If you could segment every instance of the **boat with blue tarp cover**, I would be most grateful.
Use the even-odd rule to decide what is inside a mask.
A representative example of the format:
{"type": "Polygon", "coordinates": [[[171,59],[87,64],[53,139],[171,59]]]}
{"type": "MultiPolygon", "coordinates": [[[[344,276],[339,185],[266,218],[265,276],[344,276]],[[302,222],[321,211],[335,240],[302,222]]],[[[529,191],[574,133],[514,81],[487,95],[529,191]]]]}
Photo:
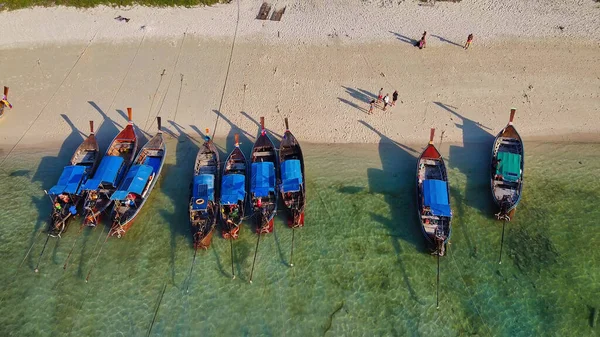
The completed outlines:
{"type": "Polygon", "coordinates": [[[246,158],[239,146],[239,134],[234,135],[235,145],[224,164],[220,194],[220,215],[222,222],[222,231],[224,239],[237,239],[244,218],[246,206],[246,188],[248,171],[248,167],[246,158]]]}
{"type": "Polygon", "coordinates": [[[219,186],[220,167],[218,151],[209,136],[209,131],[207,128],[206,133],[205,142],[199,150],[195,160],[194,171],[189,208],[190,222],[193,238],[194,248],[208,249],[215,229],[218,216],[219,208],[218,203],[215,196],[219,194],[215,190],[215,186],[219,186]]]}
{"type": "Polygon", "coordinates": [[[133,162],[131,167],[116,191],[112,194],[111,198],[114,202],[112,213],[112,217],[113,223],[109,235],[121,237],[131,226],[134,220],[146,202],[160,175],[166,156],[166,146],[161,129],[161,117],[157,117],[158,127],[158,131],[156,135],[146,143],[133,162]]]}
{"type": "Polygon", "coordinates": [[[286,208],[289,214],[288,225],[293,228],[304,226],[305,196],[306,198],[304,178],[304,160],[302,151],[300,145],[292,133],[290,132],[287,117],[285,121],[286,130],[280,145],[279,156],[281,177],[280,188],[280,192],[286,208]]]}
{"type": "Polygon", "coordinates": [[[78,213],[77,209],[85,198],[85,191],[81,187],[95,171],[100,157],[98,144],[95,136],[93,122],[94,121],[90,121],[90,134],[77,149],[71,159],[69,165],[64,168],[56,185],[47,192],[52,201],[53,205],[48,233],[52,236],[60,236],[66,229],[70,220],[78,213]]]}
{"type": "Polygon", "coordinates": [[[430,138],[429,143],[418,159],[417,170],[417,193],[418,215],[422,230],[428,242],[434,245],[434,254],[441,256],[445,255],[446,246],[451,234],[451,227],[452,213],[449,201],[449,190],[447,172],[445,164],[441,155],[434,145],[433,141],[435,129],[431,129],[430,138]]]}
{"type": "Polygon", "coordinates": [[[127,107],[128,115],[128,124],[113,140],[109,146],[94,176],[83,185],[83,189],[87,191],[87,196],[84,205],[84,212],[85,212],[83,224],[87,226],[96,226],[100,221],[101,215],[111,206],[112,202],[111,196],[115,191],[124,177],[136,154],[138,144],[138,140],[134,124],[132,120],[132,109],[127,107]]]}
{"type": "Polygon", "coordinates": [[[278,194],[276,191],[276,173],[277,153],[274,145],[267,133],[264,127],[264,117],[261,117],[261,132],[254,145],[252,152],[251,163],[251,181],[250,192],[253,209],[257,226],[257,233],[269,233],[273,231],[274,216],[277,210],[278,194]]]}
{"type": "Polygon", "coordinates": [[[508,125],[497,134],[492,149],[492,160],[490,174],[490,182],[493,200],[500,210],[495,216],[498,220],[510,221],[514,215],[522,194],[523,184],[524,156],[524,146],[521,138],[513,124],[513,122],[516,110],[512,108],[508,125]]]}

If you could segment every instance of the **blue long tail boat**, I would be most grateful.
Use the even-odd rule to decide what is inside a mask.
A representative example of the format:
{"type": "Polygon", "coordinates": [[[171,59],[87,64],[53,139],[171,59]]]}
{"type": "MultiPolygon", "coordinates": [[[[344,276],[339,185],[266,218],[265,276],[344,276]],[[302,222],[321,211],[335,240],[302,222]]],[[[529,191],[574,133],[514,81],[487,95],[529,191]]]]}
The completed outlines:
{"type": "Polygon", "coordinates": [[[156,135],[148,141],[140,151],[124,179],[111,197],[114,202],[112,214],[112,225],[109,235],[120,237],[130,228],[134,220],[146,202],[159,177],[163,167],[166,156],[166,146],[161,129],[161,117],[157,117],[158,131],[156,135]]]}
{"type": "Polygon", "coordinates": [[[300,145],[292,133],[290,132],[287,117],[285,121],[286,130],[280,145],[279,154],[281,178],[280,192],[286,208],[290,216],[288,220],[289,227],[295,228],[304,226],[304,220],[305,200],[306,194],[304,180],[304,160],[302,151],[300,145]]]}
{"type": "Polygon", "coordinates": [[[261,134],[257,139],[252,150],[251,179],[251,199],[257,225],[257,231],[259,234],[264,233],[269,233],[273,231],[274,217],[277,211],[278,195],[276,188],[276,173],[277,153],[274,145],[267,133],[264,127],[264,117],[260,117],[261,129],[261,134]]]}
{"type": "Polygon", "coordinates": [[[94,176],[83,185],[83,190],[88,192],[84,205],[84,212],[85,212],[83,224],[87,226],[95,226],[99,223],[102,213],[110,207],[112,203],[111,197],[119,185],[132,162],[136,154],[138,143],[136,131],[132,119],[132,108],[127,108],[129,120],[128,124],[113,140],[107,150],[94,176]]]}
{"type": "Polygon", "coordinates": [[[239,146],[239,135],[235,133],[235,146],[225,162],[223,171],[220,195],[220,213],[223,226],[223,237],[226,239],[237,239],[244,218],[246,205],[246,186],[248,171],[248,166],[244,155],[239,146]]]}
{"type": "Polygon", "coordinates": [[[220,168],[219,155],[217,149],[208,135],[209,131],[207,128],[206,133],[205,142],[199,150],[195,160],[193,181],[189,206],[190,224],[191,226],[195,249],[208,249],[215,229],[219,210],[218,201],[215,196],[218,196],[218,191],[215,193],[215,185],[218,188],[220,181],[220,168]]]}
{"type": "Polygon", "coordinates": [[[445,164],[441,155],[433,143],[435,129],[431,129],[430,138],[429,143],[420,156],[418,160],[417,169],[417,194],[418,214],[422,230],[426,238],[435,248],[434,254],[441,256],[445,255],[446,246],[451,234],[451,227],[452,213],[449,201],[449,190],[447,172],[445,164]]]}
{"type": "Polygon", "coordinates": [[[69,165],[65,167],[56,185],[47,192],[51,199],[53,204],[53,210],[51,214],[50,226],[48,231],[50,236],[60,236],[67,228],[69,222],[77,213],[77,208],[85,197],[85,191],[81,188],[83,183],[93,174],[98,164],[100,156],[98,144],[94,132],[93,121],[90,121],[90,134],[77,149],[71,159],[69,165]]]}

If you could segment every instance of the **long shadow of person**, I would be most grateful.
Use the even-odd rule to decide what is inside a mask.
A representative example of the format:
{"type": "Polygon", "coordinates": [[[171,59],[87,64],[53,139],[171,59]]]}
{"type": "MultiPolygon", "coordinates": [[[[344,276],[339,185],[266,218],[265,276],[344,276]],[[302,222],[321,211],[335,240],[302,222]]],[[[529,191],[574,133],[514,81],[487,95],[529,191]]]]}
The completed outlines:
{"type": "Polygon", "coordinates": [[[457,215],[464,219],[461,222],[461,232],[464,232],[466,243],[474,256],[477,250],[471,239],[469,227],[469,220],[462,217],[467,215],[467,208],[473,208],[484,214],[493,214],[492,204],[490,196],[489,177],[489,168],[491,157],[491,149],[494,138],[494,136],[488,132],[489,128],[475,121],[465,117],[458,113],[455,107],[439,102],[433,102],[438,106],[455,116],[461,119],[462,124],[455,123],[456,126],[462,130],[462,145],[451,145],[449,148],[449,159],[448,163],[450,168],[457,169],[466,176],[466,184],[464,192],[457,188],[451,187],[450,192],[456,205],[457,215]]]}
{"type": "Polygon", "coordinates": [[[445,42],[449,44],[451,44],[462,48],[464,46],[459,44],[442,37],[438,35],[433,34],[430,36],[438,38],[440,41],[445,42]]]}
{"type": "Polygon", "coordinates": [[[399,267],[405,284],[411,296],[415,301],[421,302],[410,282],[406,267],[403,259],[404,253],[401,241],[405,242],[413,246],[419,251],[426,252],[423,236],[415,219],[415,209],[414,194],[415,184],[414,180],[416,163],[415,150],[393,141],[366,122],[358,121],[363,125],[379,135],[380,139],[378,149],[383,169],[369,168],[367,172],[370,192],[384,195],[384,199],[392,213],[389,218],[373,213],[371,215],[372,219],[386,226],[389,232],[391,243],[396,253],[399,267]]]}
{"type": "Polygon", "coordinates": [[[418,42],[419,41],[406,36],[400,34],[392,31],[388,31],[391,33],[400,41],[403,42],[416,46],[418,42]]]}
{"type": "Polygon", "coordinates": [[[196,142],[189,138],[182,126],[173,121],[169,120],[168,122],[176,132],[171,131],[168,127],[163,127],[163,132],[177,140],[175,152],[175,164],[169,164],[165,163],[165,169],[162,175],[163,183],[160,184],[160,189],[170,200],[173,206],[173,211],[162,209],[158,212],[165,222],[169,223],[170,234],[170,265],[172,282],[175,283],[175,260],[177,240],[180,236],[187,237],[186,242],[193,248],[193,239],[191,235],[191,230],[189,226],[189,216],[188,209],[190,185],[192,181],[195,160],[199,147],[196,142]]]}

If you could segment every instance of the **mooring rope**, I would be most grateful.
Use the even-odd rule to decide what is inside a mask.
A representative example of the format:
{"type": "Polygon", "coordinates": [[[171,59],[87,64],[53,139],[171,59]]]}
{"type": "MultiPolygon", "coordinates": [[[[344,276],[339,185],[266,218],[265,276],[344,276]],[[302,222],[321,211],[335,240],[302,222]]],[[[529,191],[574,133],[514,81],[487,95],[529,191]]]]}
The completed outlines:
{"type": "Polygon", "coordinates": [[[97,30],[93,37],[89,41],[81,54],[80,54],[75,62],[50,98],[46,102],[45,104],[39,112],[35,119],[31,122],[26,130],[22,135],[17,142],[11,149],[8,153],[2,160],[0,163],[0,167],[1,167],[23,139],[31,129],[32,127],[40,117],[47,107],[57,94],[60,89],[69,77],[72,72],[79,62],[95,38],[99,30],[97,30]]]}
{"type": "Polygon", "coordinates": [[[149,126],[144,128],[147,133],[149,127],[150,128],[151,128],[156,118],[160,113],[169,91],[175,72],[175,70],[177,67],[183,47],[185,40],[185,39],[187,32],[187,28],[186,28],[183,34],[182,42],[181,43],[177,56],[176,60],[173,66],[172,73],[168,84],[167,89],[163,97],[163,99],[158,110],[156,114],[152,120],[149,126]]]}
{"type": "MultiPolygon", "coordinates": [[[[229,60],[222,92],[218,109],[218,113],[222,113],[221,109],[227,84],[229,74],[232,61],[233,54],[238,30],[240,14],[240,9],[239,0],[237,0],[237,14],[236,23],[233,40],[230,52],[229,60]]],[[[214,137],[219,119],[219,115],[217,115],[211,138],[214,139],[214,137]]]]}

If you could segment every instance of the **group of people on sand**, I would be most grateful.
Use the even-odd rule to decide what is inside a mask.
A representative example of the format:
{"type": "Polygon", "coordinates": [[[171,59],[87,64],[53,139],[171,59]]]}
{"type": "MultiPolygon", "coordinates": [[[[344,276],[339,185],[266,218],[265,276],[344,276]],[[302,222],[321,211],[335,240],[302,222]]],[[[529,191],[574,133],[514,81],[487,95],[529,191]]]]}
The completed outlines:
{"type": "Polygon", "coordinates": [[[381,110],[386,111],[387,107],[390,106],[395,106],[396,102],[398,99],[398,91],[396,90],[393,92],[391,102],[390,101],[390,96],[388,92],[384,97],[383,94],[383,88],[381,88],[378,94],[377,100],[373,99],[370,102],[370,107],[368,113],[368,114],[372,114],[374,110],[375,107],[379,104],[383,102],[383,106],[381,110]]]}
{"type": "MultiPolygon", "coordinates": [[[[421,38],[415,45],[416,46],[420,48],[418,49],[422,49],[426,47],[426,39],[427,33],[425,30],[421,38]]],[[[463,48],[466,49],[468,49],[472,42],[474,37],[472,33],[468,35],[467,40],[463,48]]]]}

